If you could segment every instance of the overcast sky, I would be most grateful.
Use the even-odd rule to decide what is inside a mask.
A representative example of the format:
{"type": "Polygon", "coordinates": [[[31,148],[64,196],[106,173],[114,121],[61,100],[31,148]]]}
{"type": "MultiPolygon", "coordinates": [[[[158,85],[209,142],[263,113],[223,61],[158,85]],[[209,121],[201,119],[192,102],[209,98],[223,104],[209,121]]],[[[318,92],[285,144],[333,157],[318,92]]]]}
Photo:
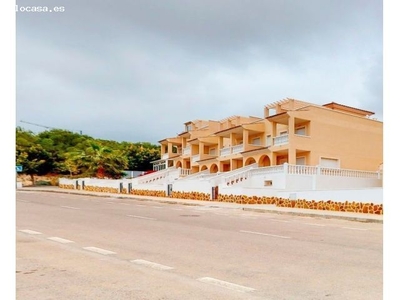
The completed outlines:
{"type": "Polygon", "coordinates": [[[288,97],[323,105],[332,101],[376,112],[375,117],[382,121],[382,21],[382,1],[376,0],[248,0],[213,1],[145,0],[82,1],[74,0],[17,0],[18,6],[64,6],[64,12],[38,13],[17,11],[17,74],[16,125],[37,132],[46,128],[19,122],[20,120],[46,126],[80,132],[98,138],[121,141],[157,143],[161,139],[174,136],[183,131],[185,122],[197,119],[219,120],[234,115],[263,117],[263,106],[288,97]]]}

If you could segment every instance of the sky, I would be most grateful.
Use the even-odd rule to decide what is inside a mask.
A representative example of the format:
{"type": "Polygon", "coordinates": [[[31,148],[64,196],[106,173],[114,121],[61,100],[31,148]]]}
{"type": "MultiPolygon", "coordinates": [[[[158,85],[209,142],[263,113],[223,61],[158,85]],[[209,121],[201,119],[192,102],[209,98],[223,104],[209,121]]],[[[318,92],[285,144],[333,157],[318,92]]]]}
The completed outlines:
{"type": "Polygon", "coordinates": [[[274,0],[187,1],[171,0],[156,1],[144,0],[83,1],[73,0],[17,0],[16,20],[16,125],[35,132],[56,128],[79,132],[98,138],[120,141],[157,143],[164,138],[175,136],[184,130],[184,123],[195,119],[220,120],[233,115],[262,117],[264,105],[289,97],[317,104],[335,102],[375,112],[375,117],[382,121],[383,109],[383,40],[383,1],[373,0],[274,0]],[[52,12],[32,12],[22,11],[28,6],[47,6],[52,12]],[[63,7],[61,12],[54,12],[54,6],[63,7]]]}

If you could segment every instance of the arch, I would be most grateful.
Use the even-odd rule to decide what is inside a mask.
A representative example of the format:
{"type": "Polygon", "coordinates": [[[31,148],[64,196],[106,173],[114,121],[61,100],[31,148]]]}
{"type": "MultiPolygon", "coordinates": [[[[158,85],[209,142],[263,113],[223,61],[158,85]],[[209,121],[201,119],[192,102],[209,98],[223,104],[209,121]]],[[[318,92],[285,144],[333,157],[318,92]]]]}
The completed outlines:
{"type": "Polygon", "coordinates": [[[258,163],[259,167],[266,167],[271,165],[271,163],[270,158],[266,155],[262,155],[260,158],[258,163]]]}
{"type": "Polygon", "coordinates": [[[205,166],[205,165],[201,167],[201,171],[207,170],[208,169],[207,166],[205,166]]]}
{"type": "Polygon", "coordinates": [[[247,158],[244,165],[246,166],[249,165],[256,163],[256,160],[252,157],[248,157],[250,158],[247,158]]]}
{"type": "Polygon", "coordinates": [[[217,173],[218,171],[218,166],[216,164],[212,164],[210,168],[210,173],[217,173]]]}
{"type": "Polygon", "coordinates": [[[182,168],[182,162],[181,161],[177,161],[176,166],[176,168],[182,168]]]}

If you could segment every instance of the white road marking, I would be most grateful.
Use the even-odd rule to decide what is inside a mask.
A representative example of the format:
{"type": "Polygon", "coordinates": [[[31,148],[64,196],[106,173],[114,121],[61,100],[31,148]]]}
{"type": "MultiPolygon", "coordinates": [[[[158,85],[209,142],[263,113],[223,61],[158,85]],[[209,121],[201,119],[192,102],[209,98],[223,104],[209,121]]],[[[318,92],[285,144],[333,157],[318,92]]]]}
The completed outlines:
{"type": "Polygon", "coordinates": [[[163,265],[148,261],[139,259],[135,260],[131,260],[131,262],[136,264],[146,266],[154,269],[161,270],[170,270],[175,268],[163,265]]]}
{"type": "Polygon", "coordinates": [[[39,235],[43,233],[31,230],[25,229],[27,230],[18,230],[21,232],[34,235],[39,235]]]}
{"type": "Polygon", "coordinates": [[[69,240],[57,237],[50,237],[47,239],[57,242],[66,244],[64,243],[74,243],[74,242],[69,240]]]}
{"type": "Polygon", "coordinates": [[[224,281],[209,277],[204,277],[202,278],[198,278],[197,280],[202,282],[216,285],[222,287],[226,288],[240,292],[251,292],[256,290],[253,288],[248,287],[239,285],[225,281],[224,281]]]}
{"type": "Polygon", "coordinates": [[[116,253],[111,251],[95,247],[84,247],[83,249],[94,252],[99,253],[105,255],[116,254],[116,253]]]}
{"type": "Polygon", "coordinates": [[[137,218],[141,219],[152,220],[157,220],[154,218],[141,216],[133,215],[126,215],[129,217],[137,218]]]}
{"type": "Polygon", "coordinates": [[[363,231],[367,231],[367,229],[356,228],[346,227],[340,227],[344,229],[358,230],[363,231]]]}
{"type": "Polygon", "coordinates": [[[288,223],[292,221],[285,220],[273,219],[269,219],[269,220],[279,222],[281,222],[288,223]]]}
{"type": "Polygon", "coordinates": [[[63,208],[72,209],[79,210],[80,208],[68,206],[60,206],[63,208]]]}
{"type": "Polygon", "coordinates": [[[24,200],[16,200],[19,202],[23,202],[30,203],[30,201],[24,200]]]}
{"type": "Polygon", "coordinates": [[[146,205],[137,204],[136,206],[140,207],[144,207],[146,205]]]}
{"type": "Polygon", "coordinates": [[[302,224],[313,226],[325,227],[326,225],[321,224],[309,223],[304,223],[302,224]]]}
{"type": "Polygon", "coordinates": [[[125,205],[131,205],[128,203],[120,203],[118,204],[125,205]]]}
{"type": "Polygon", "coordinates": [[[284,236],[269,234],[265,233],[257,232],[250,231],[240,230],[240,232],[245,233],[247,233],[261,235],[275,237],[280,238],[289,239],[292,237],[284,236]]]}
{"type": "Polygon", "coordinates": [[[156,206],[150,206],[153,208],[162,209],[164,207],[156,206]]]}

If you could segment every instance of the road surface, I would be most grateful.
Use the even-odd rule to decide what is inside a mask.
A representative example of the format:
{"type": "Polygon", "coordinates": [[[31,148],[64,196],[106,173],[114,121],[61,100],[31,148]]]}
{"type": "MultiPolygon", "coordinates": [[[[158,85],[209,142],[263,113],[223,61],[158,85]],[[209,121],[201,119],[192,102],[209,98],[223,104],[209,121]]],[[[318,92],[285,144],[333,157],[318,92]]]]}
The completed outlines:
{"type": "Polygon", "coordinates": [[[160,203],[149,201],[50,193],[17,191],[16,200],[16,299],[182,299],[291,299],[351,299],[374,300],[383,298],[383,262],[382,223],[361,223],[342,220],[248,212],[242,210],[160,203]]]}

